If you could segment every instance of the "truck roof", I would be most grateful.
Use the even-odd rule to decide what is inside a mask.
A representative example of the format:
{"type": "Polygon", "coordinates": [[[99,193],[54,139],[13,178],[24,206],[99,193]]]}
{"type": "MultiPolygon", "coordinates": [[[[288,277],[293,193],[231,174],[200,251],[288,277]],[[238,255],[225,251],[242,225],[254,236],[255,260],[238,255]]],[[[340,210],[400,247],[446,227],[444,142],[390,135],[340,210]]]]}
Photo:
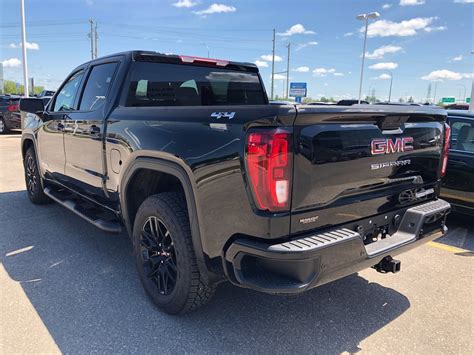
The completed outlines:
{"type": "Polygon", "coordinates": [[[229,65],[236,67],[246,67],[256,71],[257,67],[254,63],[246,62],[239,62],[222,59],[207,58],[185,55],[180,55],[168,53],[162,53],[154,51],[142,50],[131,50],[127,51],[119,52],[100,57],[83,64],[83,65],[96,62],[107,58],[121,56],[125,56],[135,61],[151,61],[177,63],[190,63],[194,62],[207,63],[212,63],[223,67],[229,65]]]}

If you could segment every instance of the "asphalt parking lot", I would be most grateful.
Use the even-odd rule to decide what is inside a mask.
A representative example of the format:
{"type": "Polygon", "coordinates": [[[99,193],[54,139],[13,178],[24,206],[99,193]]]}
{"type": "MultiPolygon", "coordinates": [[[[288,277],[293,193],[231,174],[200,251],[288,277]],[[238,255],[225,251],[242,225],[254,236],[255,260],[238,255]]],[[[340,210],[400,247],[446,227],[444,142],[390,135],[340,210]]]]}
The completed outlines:
{"type": "Polygon", "coordinates": [[[127,236],[106,235],[59,205],[34,206],[29,202],[25,192],[20,152],[20,134],[0,136],[0,310],[1,334],[0,353],[48,352],[85,353],[139,353],[224,352],[247,353],[356,353],[474,353],[474,226],[473,219],[450,216],[448,225],[450,229],[448,236],[400,256],[402,273],[382,275],[371,269],[310,291],[300,296],[287,297],[266,295],[225,284],[220,285],[212,302],[199,311],[180,317],[173,317],[160,313],[147,298],[139,282],[127,236]]]}

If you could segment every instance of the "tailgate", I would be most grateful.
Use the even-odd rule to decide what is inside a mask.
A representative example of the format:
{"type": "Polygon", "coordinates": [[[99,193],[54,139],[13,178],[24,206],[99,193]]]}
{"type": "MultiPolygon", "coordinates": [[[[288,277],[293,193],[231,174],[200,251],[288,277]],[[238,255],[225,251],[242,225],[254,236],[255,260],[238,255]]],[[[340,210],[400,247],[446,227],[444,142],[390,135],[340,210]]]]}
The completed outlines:
{"type": "Polygon", "coordinates": [[[439,173],[444,136],[445,110],[404,107],[359,105],[349,107],[319,108],[299,107],[294,127],[295,143],[294,174],[293,179],[291,232],[295,233],[321,227],[326,227],[388,212],[434,198],[438,187],[439,173]]]}

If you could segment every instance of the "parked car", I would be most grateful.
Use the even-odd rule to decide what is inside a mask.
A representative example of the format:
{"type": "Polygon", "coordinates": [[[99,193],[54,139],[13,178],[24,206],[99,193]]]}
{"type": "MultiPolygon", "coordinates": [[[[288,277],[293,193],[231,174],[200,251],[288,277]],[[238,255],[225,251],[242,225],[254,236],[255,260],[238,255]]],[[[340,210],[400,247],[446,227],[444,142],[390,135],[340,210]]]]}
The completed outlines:
{"type": "Polygon", "coordinates": [[[41,91],[39,95],[37,96],[41,98],[44,97],[52,97],[55,93],[55,91],[49,90],[44,90],[42,91],[41,91]]]}
{"type": "MultiPolygon", "coordinates": [[[[351,99],[344,99],[337,102],[337,105],[346,106],[351,106],[357,104],[359,104],[359,100],[351,99]]],[[[369,104],[369,102],[361,99],[360,104],[369,104]]]]}
{"type": "Polygon", "coordinates": [[[441,195],[452,204],[454,210],[458,212],[467,214],[474,215],[474,112],[461,110],[457,111],[448,111],[448,121],[451,127],[451,141],[446,175],[443,181],[441,195]]]}
{"type": "Polygon", "coordinates": [[[0,134],[4,134],[8,133],[11,129],[17,129],[21,127],[21,121],[19,113],[19,105],[20,97],[16,96],[0,96],[0,134]]]}
{"type": "Polygon", "coordinates": [[[227,280],[235,285],[273,294],[296,294],[372,266],[379,272],[399,272],[401,263],[392,257],[446,233],[445,218],[451,205],[437,197],[449,140],[445,111],[426,108],[364,105],[350,108],[341,106],[327,107],[290,105],[270,105],[258,69],[254,64],[141,51],[131,51],[96,59],[74,69],[45,108],[41,99],[21,99],[21,110],[42,117],[25,125],[21,144],[28,198],[36,205],[54,200],[104,231],[117,233],[125,228],[132,241],[139,276],[148,295],[164,311],[174,314],[196,309],[209,300],[217,283],[227,280]]]}
{"type": "Polygon", "coordinates": [[[446,105],[444,108],[447,110],[469,110],[469,104],[461,103],[456,103],[454,104],[446,105]]]}

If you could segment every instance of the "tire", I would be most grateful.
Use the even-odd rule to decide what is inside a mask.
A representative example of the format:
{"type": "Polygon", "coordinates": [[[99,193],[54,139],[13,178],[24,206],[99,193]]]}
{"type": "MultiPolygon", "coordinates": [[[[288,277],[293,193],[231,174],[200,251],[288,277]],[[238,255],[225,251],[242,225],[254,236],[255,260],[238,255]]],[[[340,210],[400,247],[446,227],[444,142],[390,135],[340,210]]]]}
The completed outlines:
{"type": "Polygon", "coordinates": [[[9,133],[9,129],[8,129],[7,125],[6,125],[3,117],[0,117],[0,134],[5,134],[9,133]]]}
{"type": "Polygon", "coordinates": [[[133,242],[139,275],[147,294],[160,309],[169,314],[182,314],[196,309],[202,306],[212,297],[215,287],[204,282],[198,268],[191,237],[191,233],[185,199],[180,193],[172,192],[167,192],[150,196],[142,203],[135,218],[133,234],[133,242]]]}
{"type": "Polygon", "coordinates": [[[39,171],[34,148],[33,147],[29,147],[26,152],[24,162],[25,182],[26,184],[28,197],[32,203],[37,204],[43,204],[50,203],[51,201],[48,196],[45,195],[43,190],[42,181],[39,171]]]}

